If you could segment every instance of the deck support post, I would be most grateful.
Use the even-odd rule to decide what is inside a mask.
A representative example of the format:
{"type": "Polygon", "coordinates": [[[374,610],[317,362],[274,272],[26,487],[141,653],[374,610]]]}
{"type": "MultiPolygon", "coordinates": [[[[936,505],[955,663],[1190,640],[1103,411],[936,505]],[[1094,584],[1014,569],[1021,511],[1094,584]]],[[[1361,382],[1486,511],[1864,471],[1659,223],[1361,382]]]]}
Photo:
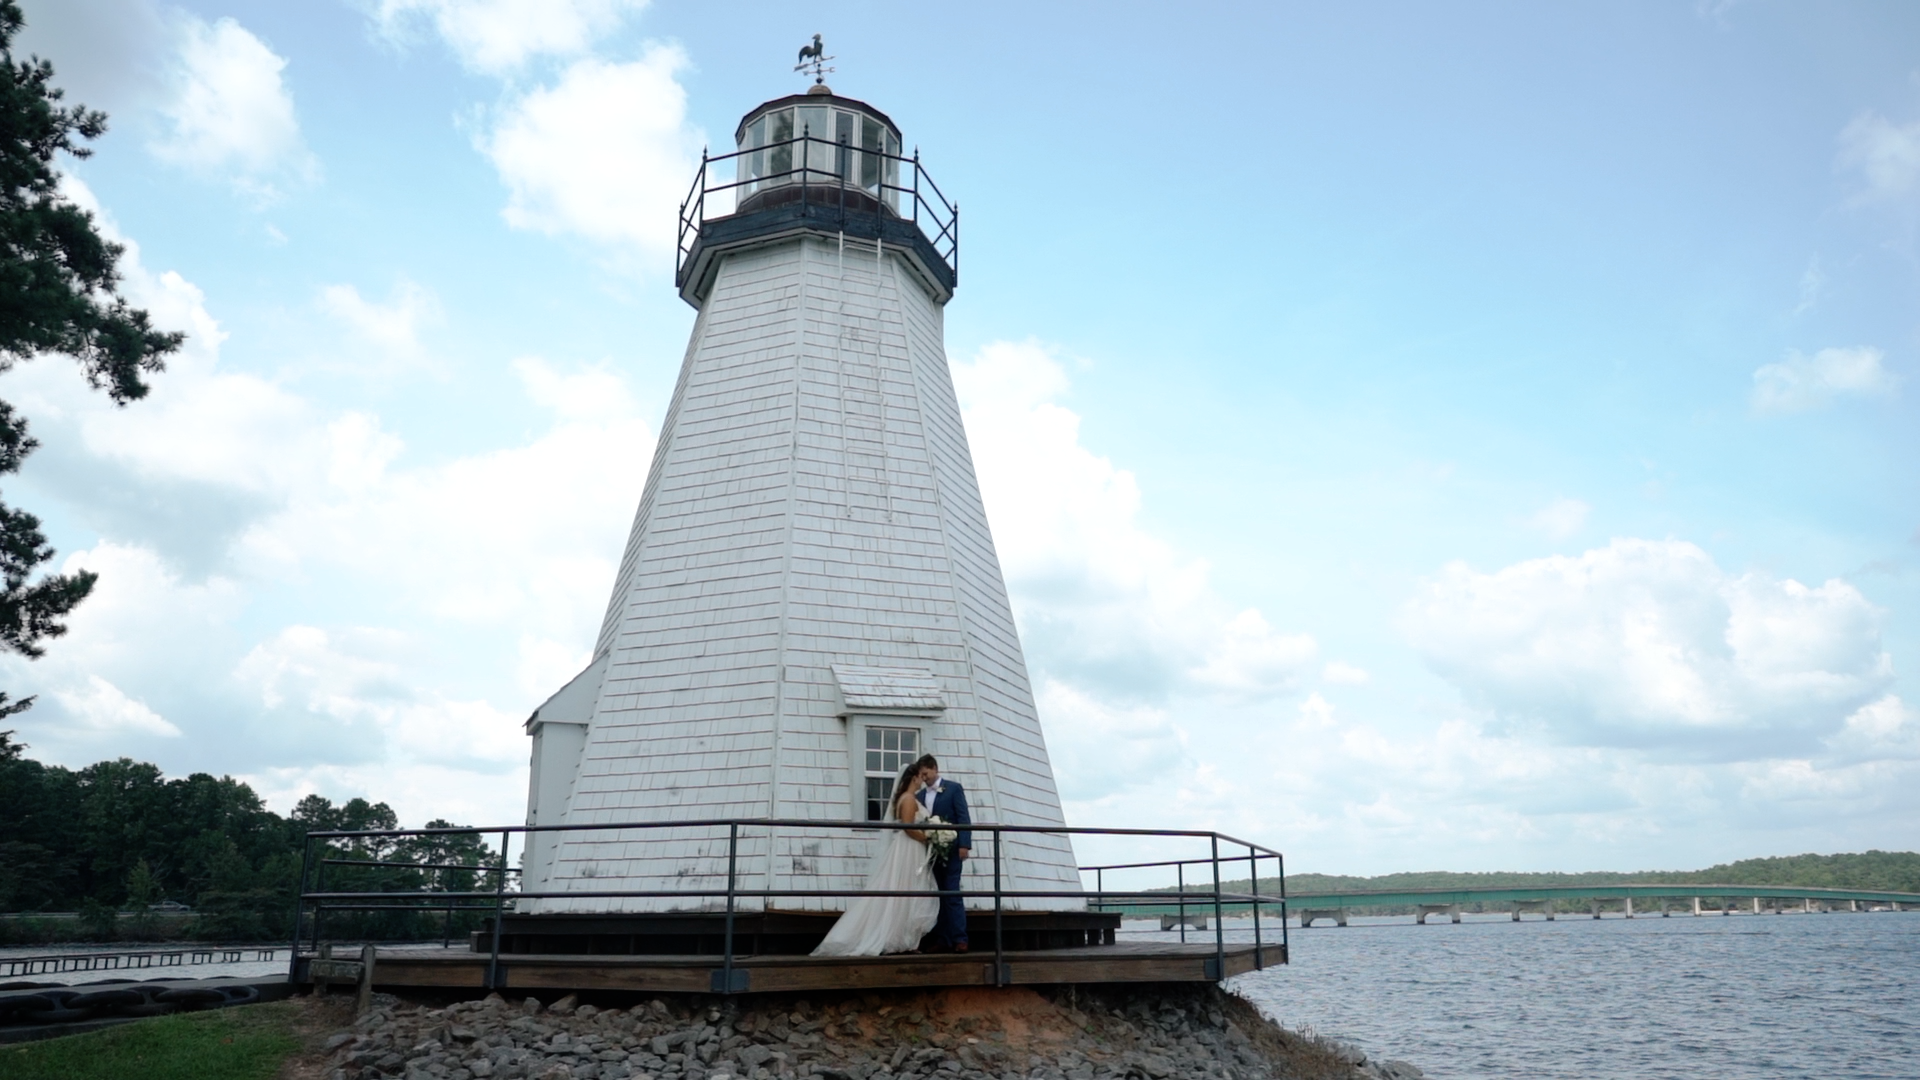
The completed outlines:
{"type": "Polygon", "coordinates": [[[1217,981],[1223,981],[1227,978],[1226,971],[1224,941],[1224,914],[1221,896],[1221,886],[1219,857],[1219,834],[1215,833],[1211,838],[1211,850],[1213,877],[1214,909],[1216,946],[1215,977],[1217,981]]]}
{"type": "Polygon", "coordinates": [[[1692,913],[1695,918],[1701,916],[1701,898],[1697,895],[1691,898],[1692,913]]]}
{"type": "Polygon", "coordinates": [[[1624,896],[1622,901],[1623,905],[1624,917],[1628,919],[1634,919],[1634,909],[1632,895],[1624,896]]]}
{"type": "Polygon", "coordinates": [[[734,940],[736,901],[738,822],[730,825],[724,943],[722,992],[729,995],[735,993],[734,976],[734,940]]]}
{"type": "Polygon", "coordinates": [[[1598,900],[1590,901],[1590,908],[1591,916],[1594,920],[1598,920],[1602,918],[1602,902],[1598,900]]]}
{"type": "Polygon", "coordinates": [[[1751,908],[1752,914],[1757,915],[1761,914],[1761,898],[1757,896],[1751,899],[1751,908]]]}
{"type": "Polygon", "coordinates": [[[1257,856],[1253,846],[1248,845],[1248,858],[1250,870],[1250,894],[1253,898],[1252,909],[1255,951],[1255,970],[1264,969],[1261,935],[1257,856]]]}
{"type": "Polygon", "coordinates": [[[361,957],[361,972],[356,999],[356,1016],[364,1015],[371,1009],[374,980],[374,973],[377,949],[372,943],[367,943],[362,946],[361,957]]]}
{"type": "Polygon", "coordinates": [[[1008,969],[1004,958],[1005,944],[1002,915],[1003,897],[1001,850],[1004,834],[996,830],[993,836],[994,910],[995,954],[994,985],[998,987],[1008,985],[1008,969]]]}
{"type": "MultiPolygon", "coordinates": [[[[510,834],[506,829],[501,831],[502,842],[499,865],[495,872],[495,903],[489,960],[486,976],[487,989],[500,989],[505,983],[501,977],[499,959],[501,950],[508,865],[510,834]]],[[[523,857],[527,854],[523,846],[523,857]]]]}

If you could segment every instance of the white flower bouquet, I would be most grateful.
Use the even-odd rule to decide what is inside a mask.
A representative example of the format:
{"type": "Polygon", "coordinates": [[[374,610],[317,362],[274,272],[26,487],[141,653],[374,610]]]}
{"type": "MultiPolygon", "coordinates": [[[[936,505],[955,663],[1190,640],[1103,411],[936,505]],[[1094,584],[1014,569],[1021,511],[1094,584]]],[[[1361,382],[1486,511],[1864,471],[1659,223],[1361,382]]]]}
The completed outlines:
{"type": "Polygon", "coordinates": [[[924,823],[930,862],[939,862],[948,859],[957,838],[957,831],[950,829],[936,828],[947,823],[936,815],[925,819],[924,823]]]}

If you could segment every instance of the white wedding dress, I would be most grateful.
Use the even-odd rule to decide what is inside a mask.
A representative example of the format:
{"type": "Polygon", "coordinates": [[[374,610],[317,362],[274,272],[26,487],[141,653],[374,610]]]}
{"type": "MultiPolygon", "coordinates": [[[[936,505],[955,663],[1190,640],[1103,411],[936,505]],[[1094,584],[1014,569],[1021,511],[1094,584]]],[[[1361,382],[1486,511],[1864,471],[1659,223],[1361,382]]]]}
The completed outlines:
{"type": "MultiPolygon", "coordinates": [[[[917,950],[922,937],[936,925],[939,909],[938,896],[915,897],[862,895],[854,897],[812,956],[873,956],[917,950]]],[[[864,888],[868,892],[932,890],[937,888],[928,860],[928,847],[908,836],[906,830],[890,830],[879,842],[879,851],[871,858],[864,888]]],[[[927,818],[927,812],[917,799],[913,801],[915,824],[927,818]]]]}

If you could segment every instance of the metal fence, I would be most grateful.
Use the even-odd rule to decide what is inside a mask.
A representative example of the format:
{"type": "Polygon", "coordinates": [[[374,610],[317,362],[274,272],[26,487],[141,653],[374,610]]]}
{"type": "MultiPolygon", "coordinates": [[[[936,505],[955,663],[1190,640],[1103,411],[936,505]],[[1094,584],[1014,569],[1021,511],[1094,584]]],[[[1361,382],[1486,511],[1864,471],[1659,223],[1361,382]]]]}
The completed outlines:
{"type": "Polygon", "coordinates": [[[0,958],[0,978],[18,978],[44,974],[130,970],[223,963],[272,962],[283,947],[277,946],[219,946],[148,950],[58,954],[0,958]]]}
{"type": "MultiPolygon", "coordinates": [[[[311,832],[307,835],[293,925],[291,975],[304,955],[319,955],[328,913],[388,911],[444,916],[448,941],[455,915],[491,915],[487,986],[499,985],[503,917],[521,900],[594,900],[659,899],[724,902],[721,988],[735,993],[735,924],[742,900],[850,899],[857,896],[986,898],[979,890],[868,891],[864,889],[743,888],[739,853],[742,839],[783,830],[856,833],[928,827],[896,822],[836,822],[807,819],[745,818],[503,827],[311,832]],[[522,855],[531,836],[550,833],[687,831],[693,829],[726,830],[725,889],[700,890],[625,889],[537,891],[514,886],[522,870],[510,860],[514,836],[522,837],[522,855]],[[375,842],[437,838],[499,839],[498,859],[490,864],[427,863],[412,860],[350,857],[336,846],[375,848],[375,842]],[[329,867],[437,872],[434,880],[409,889],[329,890],[325,884],[329,867]],[[442,888],[446,873],[473,874],[474,888],[442,888]]],[[[1215,971],[1224,973],[1227,941],[1223,920],[1229,909],[1251,909],[1255,968],[1266,966],[1266,948],[1278,944],[1283,963],[1287,944],[1285,889],[1274,895],[1259,895],[1260,867],[1271,860],[1275,878],[1284,881],[1283,855],[1260,845],[1210,831],[1001,825],[990,824],[946,825],[991,837],[991,891],[996,979],[1004,979],[1006,944],[1003,922],[1009,900],[1081,900],[1090,912],[1115,913],[1145,909],[1210,910],[1213,914],[1215,971]],[[1004,854],[1009,844],[1028,834],[1062,837],[1090,836],[1207,842],[1207,857],[1080,867],[1082,889],[1045,890],[1008,888],[1004,854]],[[1162,888],[1108,889],[1108,873],[1162,870],[1172,867],[1177,895],[1162,888]],[[1228,891],[1223,876],[1245,866],[1251,892],[1228,891]],[[1278,908],[1279,936],[1272,941],[1260,912],[1278,908]],[[1190,887],[1187,867],[1208,866],[1210,876],[1190,887]],[[1092,890],[1084,887],[1088,873],[1095,879],[1092,890]]]]}
{"type": "Polygon", "coordinates": [[[730,194],[735,207],[713,218],[732,216],[744,199],[791,190],[802,209],[812,206],[895,217],[915,224],[957,278],[959,271],[959,212],[957,204],[948,200],[921,164],[917,148],[911,158],[804,134],[788,140],[714,157],[703,150],[701,166],[679,211],[675,283],[681,286],[701,229],[709,219],[709,195],[730,194]],[[875,184],[863,184],[854,176],[856,160],[865,157],[885,163],[875,184]],[[781,151],[787,167],[767,170],[748,169],[748,162],[778,160],[772,155],[781,151]],[[721,182],[713,176],[716,166],[729,166],[735,177],[721,182]]]}

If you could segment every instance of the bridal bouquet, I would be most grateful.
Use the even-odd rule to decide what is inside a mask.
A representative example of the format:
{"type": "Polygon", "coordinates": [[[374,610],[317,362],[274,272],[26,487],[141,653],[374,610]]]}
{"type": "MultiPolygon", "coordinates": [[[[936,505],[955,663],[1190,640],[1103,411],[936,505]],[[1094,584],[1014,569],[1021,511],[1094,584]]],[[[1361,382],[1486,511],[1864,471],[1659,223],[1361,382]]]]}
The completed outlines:
{"type": "Polygon", "coordinates": [[[946,824],[938,815],[925,818],[929,862],[938,862],[946,860],[949,856],[957,836],[956,830],[936,827],[946,824]]]}

